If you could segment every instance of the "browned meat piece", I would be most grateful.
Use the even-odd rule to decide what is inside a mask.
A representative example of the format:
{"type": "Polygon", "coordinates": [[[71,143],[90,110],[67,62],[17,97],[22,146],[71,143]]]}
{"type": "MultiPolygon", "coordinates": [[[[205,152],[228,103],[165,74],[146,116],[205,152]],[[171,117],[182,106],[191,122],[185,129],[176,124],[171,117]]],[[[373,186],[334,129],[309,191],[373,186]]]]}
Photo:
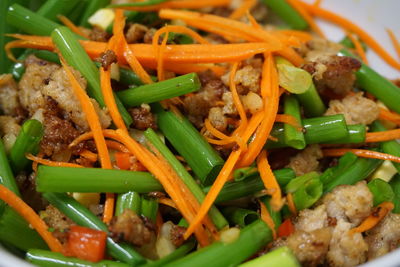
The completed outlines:
{"type": "Polygon", "coordinates": [[[15,118],[10,116],[0,116],[0,137],[3,138],[4,144],[5,145],[7,150],[13,145],[19,133],[21,126],[20,126],[15,118]]]}
{"type": "Polygon", "coordinates": [[[29,111],[29,115],[33,115],[36,111],[38,109],[45,106],[45,100],[41,91],[41,88],[45,85],[49,83],[51,74],[56,70],[60,68],[58,65],[39,59],[33,56],[29,56],[25,61],[25,72],[20,81],[18,85],[19,87],[19,100],[23,108],[29,111]]]}
{"type": "Polygon", "coordinates": [[[136,107],[138,108],[133,108],[129,109],[129,113],[130,113],[133,119],[133,123],[132,126],[137,129],[141,130],[145,130],[149,128],[156,129],[157,129],[157,125],[155,116],[151,113],[150,109],[146,107],[136,107]]]}
{"type": "Polygon", "coordinates": [[[101,53],[100,58],[96,59],[96,61],[100,62],[105,70],[107,70],[110,65],[117,62],[117,57],[113,50],[106,50],[105,52],[101,53]]]}
{"type": "Polygon", "coordinates": [[[373,203],[373,198],[372,194],[368,188],[365,181],[361,181],[354,185],[343,185],[336,187],[333,191],[329,193],[322,199],[322,203],[325,204],[327,212],[329,217],[336,218],[337,220],[342,219],[345,221],[348,221],[354,226],[358,225],[361,222],[370,214],[373,203]]]}
{"type": "Polygon", "coordinates": [[[257,94],[251,91],[245,95],[241,96],[241,100],[246,112],[253,114],[259,111],[263,108],[263,101],[260,95],[257,94]]]}
{"type": "Polygon", "coordinates": [[[69,229],[73,224],[74,226],[74,222],[58,210],[58,209],[51,205],[48,205],[45,210],[40,213],[41,218],[44,220],[49,227],[54,229],[53,234],[56,238],[58,238],[64,244],[67,240],[67,233],[69,229]]]}
{"type": "Polygon", "coordinates": [[[156,31],[156,29],[152,28],[148,30],[145,34],[143,38],[143,42],[149,44],[153,43],[152,42],[153,37],[156,31]]]}
{"type": "Polygon", "coordinates": [[[200,75],[200,79],[202,83],[202,87],[198,93],[189,95],[185,97],[183,101],[185,110],[188,114],[189,120],[193,123],[200,129],[203,125],[204,118],[208,116],[209,111],[211,107],[215,106],[216,102],[221,100],[221,96],[226,88],[223,84],[221,80],[213,76],[208,72],[200,75]],[[211,75],[207,78],[206,75],[211,75]]]}
{"type": "Polygon", "coordinates": [[[10,74],[2,74],[4,75],[0,75],[0,111],[1,111],[6,115],[14,116],[18,115],[18,110],[21,108],[20,105],[18,97],[18,89],[17,84],[14,80],[12,75],[10,74]]]}
{"type": "Polygon", "coordinates": [[[318,89],[321,93],[329,95],[333,94],[342,97],[346,96],[350,92],[354,85],[355,79],[354,72],[361,67],[361,63],[356,59],[349,57],[342,57],[334,55],[330,56],[325,56],[319,57],[305,64],[302,68],[309,72],[309,73],[313,75],[315,84],[318,89]]]}
{"type": "Polygon", "coordinates": [[[181,246],[184,242],[185,240],[183,236],[186,230],[186,228],[181,226],[173,225],[171,229],[171,236],[170,236],[172,243],[175,247],[177,247],[181,246]]]}
{"type": "MultiPolygon", "coordinates": [[[[249,90],[256,93],[258,92],[260,88],[261,68],[256,68],[251,65],[246,65],[240,69],[236,72],[235,79],[236,84],[237,86],[237,90],[239,94],[246,94],[250,91],[249,90]]],[[[221,79],[227,87],[230,83],[230,72],[228,72],[223,76],[222,75],[221,79]]]]}
{"type": "Polygon", "coordinates": [[[367,98],[363,97],[363,93],[361,92],[355,94],[347,96],[341,100],[330,100],[329,107],[325,114],[326,115],[344,114],[347,124],[362,124],[367,125],[378,119],[379,113],[380,113],[378,105],[373,101],[367,98]]]}
{"type": "Polygon", "coordinates": [[[378,225],[369,231],[367,233],[366,239],[365,239],[369,246],[368,255],[368,260],[370,260],[381,256],[399,247],[400,243],[400,215],[398,214],[389,213],[378,225]]]}
{"type": "Polygon", "coordinates": [[[293,252],[296,256],[299,261],[305,266],[316,266],[323,263],[328,250],[331,237],[331,228],[323,228],[308,232],[297,230],[291,235],[286,239],[286,244],[293,252]]]}
{"type": "Polygon", "coordinates": [[[108,40],[111,36],[110,34],[101,28],[96,26],[94,26],[92,30],[89,32],[89,36],[90,40],[96,41],[99,42],[107,42],[108,40]]]}
{"type": "Polygon", "coordinates": [[[40,144],[42,150],[47,156],[51,156],[53,153],[57,153],[67,149],[69,144],[79,135],[79,130],[75,129],[71,122],[67,120],[60,118],[59,109],[56,102],[50,98],[48,98],[46,107],[46,111],[44,113],[44,135],[40,144]]]}
{"type": "Polygon", "coordinates": [[[149,29],[145,26],[140,24],[136,24],[136,23],[130,25],[126,33],[126,39],[128,43],[139,43],[143,42],[143,39],[145,35],[149,29]]]}
{"type": "Polygon", "coordinates": [[[221,107],[214,107],[209,110],[208,118],[213,126],[220,131],[224,132],[226,130],[228,123],[227,124],[227,119],[224,115],[221,107]]]}
{"type": "Polygon", "coordinates": [[[352,227],[351,223],[346,222],[342,219],[340,219],[337,224],[332,233],[332,238],[329,245],[329,251],[327,255],[327,259],[329,266],[355,266],[365,262],[367,253],[368,247],[361,233],[356,233],[352,234],[348,232],[352,227]]]}
{"type": "Polygon", "coordinates": [[[297,176],[299,176],[303,175],[312,171],[317,171],[319,167],[319,162],[318,160],[322,158],[322,151],[321,151],[319,146],[317,145],[311,145],[290,159],[290,163],[286,166],[292,168],[295,172],[297,176]]]}
{"type": "Polygon", "coordinates": [[[317,207],[313,209],[305,209],[301,211],[296,219],[295,225],[296,229],[296,230],[300,230],[304,231],[309,232],[319,229],[324,228],[328,226],[328,216],[327,214],[325,205],[322,204],[317,207]]]}
{"type": "Polygon", "coordinates": [[[22,199],[31,207],[37,212],[41,210],[45,209],[48,204],[48,202],[44,199],[42,197],[41,193],[37,192],[36,189],[36,177],[34,172],[29,175],[28,175],[24,172],[20,172],[19,174],[15,176],[15,177],[17,184],[22,196],[22,199]]]}
{"type": "Polygon", "coordinates": [[[120,216],[114,217],[109,227],[111,234],[112,238],[116,240],[116,242],[125,241],[130,243],[136,246],[141,246],[150,242],[151,238],[151,232],[145,225],[143,220],[130,209],[126,209],[120,216]]]}

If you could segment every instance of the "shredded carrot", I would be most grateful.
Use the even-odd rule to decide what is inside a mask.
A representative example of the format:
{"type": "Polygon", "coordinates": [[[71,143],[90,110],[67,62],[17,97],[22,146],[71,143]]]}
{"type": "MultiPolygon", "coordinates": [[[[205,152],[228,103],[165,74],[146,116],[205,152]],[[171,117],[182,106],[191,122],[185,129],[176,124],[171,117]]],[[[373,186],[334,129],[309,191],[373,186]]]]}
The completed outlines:
{"type": "Polygon", "coordinates": [[[392,30],[388,28],[389,29],[386,29],[387,32],[390,38],[394,48],[395,48],[395,50],[399,59],[400,59],[400,43],[394,34],[392,30]]]}
{"type": "Polygon", "coordinates": [[[78,168],[82,168],[84,167],[78,164],[62,162],[58,162],[45,159],[38,157],[35,156],[31,154],[27,154],[26,157],[27,158],[32,161],[38,163],[48,166],[59,167],[71,167],[78,168]]]}
{"type": "Polygon", "coordinates": [[[350,233],[361,233],[371,229],[377,225],[394,207],[394,204],[391,202],[384,202],[375,207],[374,209],[370,215],[357,227],[350,230],[350,233]]]}
{"type": "Polygon", "coordinates": [[[294,127],[298,130],[300,131],[302,130],[302,126],[301,125],[297,119],[291,115],[285,114],[277,114],[275,120],[275,122],[279,122],[288,124],[294,127]]]}
{"type": "Polygon", "coordinates": [[[224,165],[217,177],[210,190],[206,196],[196,216],[190,223],[189,227],[185,233],[184,238],[186,239],[199,227],[202,220],[206,215],[213,204],[218,195],[222,188],[229,178],[235,166],[238,161],[241,154],[241,149],[232,151],[230,155],[224,165]]]}
{"type": "Polygon", "coordinates": [[[231,91],[234,104],[239,114],[241,122],[239,127],[244,128],[246,128],[247,124],[247,116],[244,108],[236,88],[236,74],[239,64],[240,63],[233,63],[232,66],[230,73],[229,80],[230,91],[231,91]]]}
{"type": "Polygon", "coordinates": [[[248,12],[257,4],[257,0],[243,0],[243,1],[240,7],[236,8],[230,15],[229,18],[232,19],[238,19],[242,17],[248,12]]]}
{"type": "Polygon", "coordinates": [[[62,15],[57,15],[57,18],[66,26],[73,32],[87,39],[90,39],[89,36],[78,27],[70,20],[66,17],[62,15]]]}
{"type": "MultiPolygon", "coordinates": [[[[36,173],[37,173],[37,169],[38,165],[39,162],[35,161],[32,160],[32,170],[36,173]]],[[[38,155],[37,153],[37,158],[41,159],[45,155],[43,151],[39,151],[38,155]]]]}
{"type": "Polygon", "coordinates": [[[279,30],[278,32],[285,35],[289,36],[293,36],[302,41],[302,42],[306,42],[311,40],[313,37],[310,33],[301,31],[293,30],[279,30]]]}
{"type": "Polygon", "coordinates": [[[258,200],[260,207],[260,212],[261,218],[268,226],[271,230],[273,234],[273,238],[275,239],[277,238],[277,234],[275,228],[275,224],[266,206],[262,201],[258,200]]]}
{"type": "Polygon", "coordinates": [[[313,4],[315,6],[319,7],[321,4],[323,0],[315,0],[313,4]]]}
{"type": "Polygon", "coordinates": [[[20,198],[14,193],[3,185],[0,185],[0,198],[5,202],[26,220],[39,234],[44,240],[53,252],[62,252],[63,248],[61,244],[58,239],[53,236],[51,232],[48,231],[49,228],[44,221],[40,219],[40,218],[31,207],[30,207],[20,198]]]}
{"type": "Polygon", "coordinates": [[[364,63],[368,65],[368,60],[366,56],[366,54],[359,40],[349,32],[345,33],[354,45],[357,53],[361,58],[364,63]]]}
{"type": "Polygon", "coordinates": [[[312,14],[334,23],[349,31],[354,33],[358,36],[370,47],[384,60],[390,65],[396,69],[400,70],[400,63],[396,60],[373,38],[365,31],[355,24],[349,20],[335,13],[319,7],[304,3],[299,1],[303,7],[307,10],[312,14]]]}
{"type": "Polygon", "coordinates": [[[286,0],[304,19],[310,26],[312,30],[313,30],[319,35],[322,37],[326,37],[325,36],[323,32],[315,21],[313,17],[311,16],[307,10],[305,10],[297,0],[286,0]]]}
{"type": "MultiPolygon", "coordinates": [[[[73,89],[74,93],[78,99],[81,105],[84,114],[91,130],[92,130],[94,139],[102,168],[107,169],[112,169],[112,165],[103,133],[100,121],[95,109],[89,97],[76,79],[69,66],[68,67],[60,55],[62,65],[67,75],[73,89]]],[[[103,220],[105,223],[109,223],[113,217],[114,205],[114,194],[107,193],[103,216],[103,220]]]]}
{"type": "Polygon", "coordinates": [[[246,13],[246,15],[249,21],[252,26],[253,27],[257,29],[261,29],[262,28],[261,26],[252,15],[248,10],[246,13]]]}
{"type": "Polygon", "coordinates": [[[369,132],[366,134],[366,138],[365,142],[368,143],[381,142],[393,140],[398,139],[400,138],[400,129],[393,129],[395,130],[390,130],[379,132],[369,132]]]}
{"type": "Polygon", "coordinates": [[[110,140],[106,140],[107,147],[121,152],[128,153],[129,151],[125,146],[118,142],[110,140]]]}
{"type": "Polygon", "coordinates": [[[179,25],[166,25],[155,32],[153,36],[153,41],[159,42],[158,41],[160,36],[165,33],[169,32],[173,32],[178,33],[189,35],[189,36],[200,44],[211,44],[206,39],[199,34],[193,30],[187,27],[179,25]]]}
{"type": "Polygon", "coordinates": [[[392,161],[398,163],[400,163],[400,157],[398,157],[388,154],[370,150],[362,149],[337,148],[335,149],[325,149],[322,151],[324,156],[330,157],[334,157],[341,156],[349,152],[353,153],[359,157],[386,160],[392,161]]]}
{"type": "Polygon", "coordinates": [[[131,166],[131,164],[130,157],[131,157],[130,153],[121,152],[118,152],[114,153],[114,154],[116,165],[117,165],[119,169],[124,170],[129,170],[131,166]]]}
{"type": "Polygon", "coordinates": [[[164,61],[164,54],[168,39],[169,34],[168,30],[165,34],[165,35],[160,46],[156,45],[158,44],[158,40],[157,39],[153,37],[153,46],[155,47],[155,51],[157,55],[157,76],[159,81],[161,81],[165,80],[164,61]]]}
{"type": "Polygon", "coordinates": [[[230,136],[228,136],[223,133],[214,127],[211,123],[209,119],[205,119],[204,124],[206,130],[216,137],[221,139],[234,141],[234,138],[230,136]]]}
{"type": "Polygon", "coordinates": [[[147,6],[135,7],[128,7],[130,6],[120,7],[120,8],[128,10],[139,11],[156,11],[164,8],[183,9],[198,9],[206,7],[212,7],[225,6],[229,5],[229,4],[231,0],[200,0],[202,1],[194,0],[172,0],[159,4],[151,5],[147,6]]]}
{"type": "Polygon", "coordinates": [[[269,190],[273,191],[271,199],[271,206],[274,211],[278,211],[282,208],[283,204],[281,190],[279,185],[272,171],[267,159],[267,155],[265,150],[262,150],[257,159],[257,166],[262,180],[266,189],[269,190]]]}
{"type": "Polygon", "coordinates": [[[397,125],[400,125],[400,114],[387,110],[383,108],[380,108],[380,110],[379,119],[384,120],[386,120],[391,122],[397,125]]]}
{"type": "Polygon", "coordinates": [[[162,204],[166,205],[175,209],[177,209],[176,205],[175,204],[171,199],[167,198],[158,198],[158,202],[162,204]]]}
{"type": "Polygon", "coordinates": [[[288,193],[286,197],[287,201],[287,202],[289,209],[293,215],[296,215],[297,214],[297,210],[294,202],[293,199],[292,193],[288,193]]]}
{"type": "Polygon", "coordinates": [[[240,167],[249,166],[256,158],[262,149],[268,138],[272,129],[278,109],[279,103],[279,89],[278,82],[277,71],[273,62],[272,55],[265,55],[266,59],[264,63],[262,73],[261,90],[261,94],[263,98],[264,106],[264,117],[260,125],[256,131],[254,139],[249,144],[247,152],[243,156],[240,161],[238,165],[240,167]]]}
{"type": "Polygon", "coordinates": [[[84,150],[80,153],[80,157],[81,155],[82,157],[87,159],[92,162],[96,162],[98,158],[97,154],[92,152],[89,150],[86,149],[84,150]]]}

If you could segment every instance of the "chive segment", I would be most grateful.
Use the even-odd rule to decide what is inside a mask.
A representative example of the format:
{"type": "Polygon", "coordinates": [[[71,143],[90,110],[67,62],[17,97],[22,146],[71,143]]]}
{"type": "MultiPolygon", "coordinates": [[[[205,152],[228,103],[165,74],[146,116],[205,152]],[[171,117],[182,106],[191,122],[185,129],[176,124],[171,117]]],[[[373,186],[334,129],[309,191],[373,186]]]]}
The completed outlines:
{"type": "Polygon", "coordinates": [[[117,198],[116,206],[115,211],[115,216],[117,216],[123,213],[125,209],[129,209],[133,211],[137,214],[141,214],[141,197],[139,193],[133,191],[122,194],[119,194],[117,198]]]}
{"type": "Polygon", "coordinates": [[[348,133],[346,137],[330,141],[323,143],[332,144],[355,144],[364,143],[366,138],[366,130],[367,132],[366,126],[361,124],[356,124],[358,125],[347,125],[348,133]]]}
{"type": "Polygon", "coordinates": [[[34,249],[30,249],[26,255],[26,260],[38,266],[45,267],[62,267],[66,266],[77,267],[128,267],[129,265],[122,263],[114,261],[104,260],[96,263],[83,260],[73,257],[67,257],[59,253],[53,252],[46,250],[34,249]]]}
{"type": "Polygon", "coordinates": [[[197,73],[190,73],[185,75],[180,76],[167,80],[152,84],[145,85],[128,89],[117,93],[123,104],[128,107],[138,106],[144,103],[151,103],[156,102],[174,97],[180,96],[192,92],[197,91],[201,85],[197,73]]]}
{"type": "MultiPolygon", "coordinates": [[[[52,32],[51,36],[54,43],[68,64],[80,72],[82,76],[86,78],[88,85],[88,94],[92,97],[98,102],[101,107],[105,106],[104,100],[102,95],[99,74],[98,70],[87,54],[84,49],[80,44],[75,36],[68,28],[64,27],[59,27],[52,32]]],[[[128,126],[132,123],[132,119],[130,115],[123,105],[120,101],[116,94],[114,94],[115,100],[119,111],[127,126],[128,126]]]]}
{"type": "Polygon", "coordinates": [[[110,0],[91,0],[86,2],[88,2],[88,4],[85,9],[84,12],[81,17],[79,25],[85,27],[91,27],[91,26],[88,21],[89,18],[98,10],[107,6],[110,2],[110,0]]]}
{"type": "Polygon", "coordinates": [[[262,2],[265,4],[275,13],[291,27],[291,28],[299,30],[304,30],[308,28],[308,24],[304,19],[287,1],[283,0],[263,0],[262,2]]]}
{"type": "Polygon", "coordinates": [[[17,185],[10,165],[8,160],[3,142],[0,139],[0,184],[2,184],[19,196],[20,196],[20,193],[17,185]]]}
{"type": "Polygon", "coordinates": [[[385,181],[381,179],[377,178],[370,181],[367,185],[373,196],[373,203],[375,207],[385,201],[392,202],[395,196],[394,192],[391,186],[385,181]]]}
{"type": "Polygon", "coordinates": [[[28,166],[31,161],[26,158],[26,154],[37,154],[39,150],[39,144],[42,138],[44,131],[42,124],[38,120],[32,119],[24,122],[13,146],[11,149],[9,156],[10,164],[15,174],[16,174],[23,170],[28,166]]]}
{"type": "Polygon", "coordinates": [[[250,224],[259,219],[260,219],[260,215],[255,211],[247,209],[240,208],[234,207],[228,207],[222,210],[225,216],[232,225],[237,225],[241,227],[242,228],[250,224]]]}
{"type": "Polygon", "coordinates": [[[141,214],[146,217],[152,222],[155,224],[156,223],[156,219],[158,208],[158,203],[157,199],[153,198],[149,198],[143,197],[141,199],[141,214]]]}
{"type": "Polygon", "coordinates": [[[46,18],[53,21],[56,21],[58,15],[67,15],[75,8],[79,1],[80,0],[46,0],[46,2],[38,9],[37,14],[46,18]]]}
{"type": "MultiPolygon", "coordinates": [[[[288,124],[284,124],[285,142],[287,144],[292,147],[300,150],[305,148],[306,144],[305,140],[304,135],[301,130],[302,129],[297,129],[293,126],[288,124]]],[[[284,101],[284,112],[285,114],[293,116],[300,124],[301,120],[300,107],[297,99],[292,95],[286,95],[284,101]]],[[[301,123],[300,127],[302,127],[301,123]]]]}
{"type": "MultiPolygon", "coordinates": [[[[200,203],[204,200],[205,196],[203,192],[200,187],[177,158],[175,156],[161,140],[159,136],[150,128],[143,132],[148,142],[150,142],[153,147],[166,159],[194,196],[200,203]]],[[[218,229],[221,229],[229,223],[226,220],[216,207],[212,206],[210,209],[209,214],[214,223],[218,229]]]]}
{"type": "Polygon", "coordinates": [[[212,184],[224,164],[223,160],[215,150],[186,118],[177,116],[177,115],[169,111],[164,111],[160,106],[155,106],[156,113],[158,117],[158,124],[159,128],[171,144],[186,161],[196,175],[200,180],[202,184],[206,186],[212,184]]]}
{"type": "Polygon", "coordinates": [[[287,193],[292,193],[293,201],[295,205],[297,210],[302,210],[310,207],[322,196],[323,192],[323,185],[319,178],[319,174],[315,172],[311,172],[291,180],[288,185],[287,183],[286,190],[287,193]]]}
{"type": "Polygon", "coordinates": [[[396,174],[391,180],[389,184],[390,184],[394,193],[394,195],[393,202],[395,206],[393,210],[393,213],[400,213],[400,175],[398,174],[396,174]]]}
{"type": "Polygon", "coordinates": [[[299,267],[301,266],[298,261],[296,257],[293,253],[288,247],[284,246],[276,249],[252,260],[238,266],[241,267],[274,267],[278,266],[293,267],[299,267]]]}
{"type": "Polygon", "coordinates": [[[311,117],[322,116],[326,110],[326,107],[321,98],[316,88],[315,87],[314,83],[312,83],[309,89],[305,92],[301,94],[296,95],[300,102],[304,110],[306,116],[311,117]]]}
{"type": "Polygon", "coordinates": [[[110,169],[87,168],[54,167],[41,165],[38,169],[36,183],[38,192],[79,192],[94,193],[98,192],[119,193],[125,193],[129,191],[135,191],[139,193],[146,193],[154,191],[162,191],[163,189],[161,185],[150,173],[146,172],[129,171],[110,169]]]}
{"type": "MultiPolygon", "coordinates": [[[[44,193],[43,197],[59,210],[76,223],[81,226],[87,227],[98,230],[108,232],[107,225],[102,222],[101,220],[85,207],[79,203],[74,199],[70,197],[65,194],[55,193],[44,193]]],[[[111,238],[107,236],[107,248],[110,255],[114,258],[133,266],[141,264],[145,262],[145,259],[131,247],[124,243],[117,243],[111,238]]]]}
{"type": "Polygon", "coordinates": [[[178,260],[165,265],[167,267],[182,267],[180,266],[203,267],[211,264],[215,267],[235,266],[242,262],[255,253],[262,247],[272,240],[272,232],[268,226],[261,220],[258,220],[240,230],[240,235],[236,240],[230,243],[223,243],[220,241],[215,242],[207,247],[200,249],[178,260]]]}

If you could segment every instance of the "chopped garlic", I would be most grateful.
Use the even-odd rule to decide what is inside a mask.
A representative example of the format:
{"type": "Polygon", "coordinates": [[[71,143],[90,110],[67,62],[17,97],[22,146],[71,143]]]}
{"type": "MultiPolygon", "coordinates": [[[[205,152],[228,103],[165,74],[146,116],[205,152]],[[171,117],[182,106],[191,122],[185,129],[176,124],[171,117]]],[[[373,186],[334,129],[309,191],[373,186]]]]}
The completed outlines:
{"type": "Polygon", "coordinates": [[[100,198],[100,194],[98,193],[78,193],[74,192],[76,193],[72,193],[72,197],[81,204],[85,206],[85,207],[89,207],[91,205],[95,205],[99,204],[100,198]]]}
{"type": "Polygon", "coordinates": [[[381,166],[372,174],[370,179],[372,180],[375,179],[381,179],[387,182],[389,182],[392,178],[398,172],[391,161],[385,160],[381,166]]]}
{"type": "Polygon", "coordinates": [[[220,241],[226,244],[228,244],[234,242],[239,237],[240,233],[240,229],[235,227],[234,227],[223,230],[222,230],[220,234],[220,241]]]}
{"type": "Polygon", "coordinates": [[[91,26],[96,26],[104,30],[106,30],[111,23],[113,22],[115,15],[113,10],[112,9],[102,8],[104,9],[100,9],[93,14],[88,20],[89,24],[93,25],[91,26]]]}
{"type": "Polygon", "coordinates": [[[120,76],[119,65],[116,63],[112,63],[110,67],[110,77],[114,80],[118,81],[120,80],[120,76]]]}

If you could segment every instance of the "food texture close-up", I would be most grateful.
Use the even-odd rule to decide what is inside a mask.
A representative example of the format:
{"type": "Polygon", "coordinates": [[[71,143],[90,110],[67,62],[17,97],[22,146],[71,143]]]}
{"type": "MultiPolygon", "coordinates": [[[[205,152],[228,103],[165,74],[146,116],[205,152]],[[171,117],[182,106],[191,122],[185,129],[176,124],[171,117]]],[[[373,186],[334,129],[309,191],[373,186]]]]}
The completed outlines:
{"type": "Polygon", "coordinates": [[[387,266],[400,266],[400,171],[400,31],[398,15],[400,0],[114,0],[0,0],[0,266],[78,267],[212,267],[387,266]]]}

